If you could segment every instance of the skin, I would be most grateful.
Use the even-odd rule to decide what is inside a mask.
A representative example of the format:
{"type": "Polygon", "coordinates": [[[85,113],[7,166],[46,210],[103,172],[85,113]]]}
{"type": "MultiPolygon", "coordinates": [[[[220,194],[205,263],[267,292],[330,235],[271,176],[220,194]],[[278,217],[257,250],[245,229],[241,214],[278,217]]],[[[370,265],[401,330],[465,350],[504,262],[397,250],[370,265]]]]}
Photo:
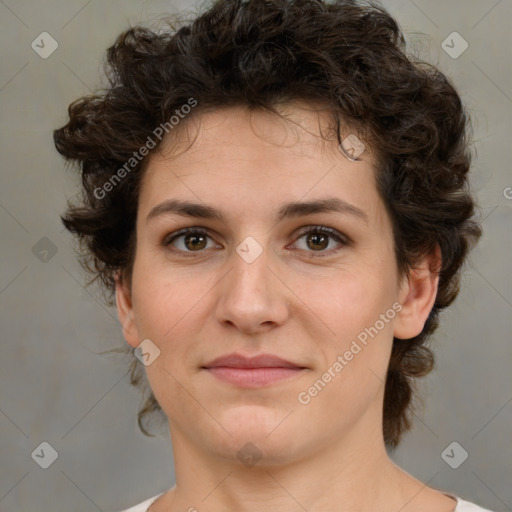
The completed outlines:
{"type": "Polygon", "coordinates": [[[416,480],[393,463],[386,453],[382,430],[382,406],[386,373],[394,335],[405,340],[420,333],[435,300],[439,277],[428,268],[440,258],[439,250],[427,256],[409,276],[399,276],[396,266],[391,224],[375,186],[373,158],[369,147],[356,163],[341,155],[336,142],[321,139],[319,129],[327,127],[328,115],[296,102],[280,109],[292,123],[268,113],[232,107],[201,114],[182,122],[180,145],[173,147],[168,144],[150,156],[142,181],[136,226],[137,244],[131,281],[117,279],[116,299],[125,339],[134,348],[148,338],[160,349],[160,355],[146,369],[154,394],[168,418],[175,460],[176,485],[154,502],[149,511],[260,512],[262,504],[273,512],[350,510],[355,511],[454,511],[456,501],[416,480]],[[297,375],[269,386],[247,390],[217,379],[201,367],[216,357],[234,352],[250,355],[271,353],[307,368],[297,375]],[[298,402],[298,393],[308,390],[349,347],[358,334],[376,322],[397,301],[403,308],[306,406],[298,402]],[[276,221],[276,212],[284,202],[338,197],[364,211],[366,219],[340,212],[317,213],[276,221]],[[223,211],[225,222],[168,213],[146,220],[151,209],[170,198],[207,204],[223,211]],[[329,226],[353,242],[344,246],[331,237],[317,239],[301,232],[309,226],[329,226]],[[250,264],[235,249],[249,236],[257,241],[263,252],[250,264]],[[178,238],[165,247],[172,233],[184,227],[205,227],[208,238],[178,238]],[[257,447],[260,458],[250,467],[236,455],[248,442],[257,447]]]}

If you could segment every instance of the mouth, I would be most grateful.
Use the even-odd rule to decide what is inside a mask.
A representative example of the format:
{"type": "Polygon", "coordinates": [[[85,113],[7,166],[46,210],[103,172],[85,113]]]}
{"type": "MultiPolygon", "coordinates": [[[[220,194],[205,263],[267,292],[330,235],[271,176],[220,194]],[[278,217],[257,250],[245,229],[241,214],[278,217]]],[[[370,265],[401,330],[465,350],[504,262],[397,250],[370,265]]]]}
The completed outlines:
{"type": "Polygon", "coordinates": [[[284,381],[303,373],[307,368],[278,357],[273,355],[263,354],[253,357],[246,357],[239,354],[231,354],[216,359],[201,368],[205,370],[217,379],[231,384],[237,387],[248,388],[264,387],[284,381]]]}

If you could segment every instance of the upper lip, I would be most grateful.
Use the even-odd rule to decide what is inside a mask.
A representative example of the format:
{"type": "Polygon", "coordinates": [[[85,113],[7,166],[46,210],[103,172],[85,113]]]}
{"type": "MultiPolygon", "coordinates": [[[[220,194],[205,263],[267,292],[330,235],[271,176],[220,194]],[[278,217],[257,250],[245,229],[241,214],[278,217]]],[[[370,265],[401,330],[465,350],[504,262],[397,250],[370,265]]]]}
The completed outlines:
{"type": "Polygon", "coordinates": [[[283,368],[305,368],[302,366],[291,362],[271,354],[262,354],[251,357],[244,356],[236,353],[233,353],[228,355],[222,356],[215,359],[203,366],[203,368],[225,367],[240,368],[283,368]]]}

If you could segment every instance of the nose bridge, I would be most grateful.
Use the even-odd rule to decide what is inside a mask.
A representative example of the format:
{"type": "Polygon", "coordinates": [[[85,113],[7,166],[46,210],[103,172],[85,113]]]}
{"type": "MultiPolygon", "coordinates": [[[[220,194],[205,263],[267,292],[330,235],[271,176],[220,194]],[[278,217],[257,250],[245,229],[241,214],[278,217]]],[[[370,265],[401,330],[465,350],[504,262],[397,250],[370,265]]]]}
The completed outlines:
{"type": "Polygon", "coordinates": [[[242,298],[245,294],[254,295],[266,295],[269,291],[269,279],[271,279],[272,274],[268,268],[271,264],[271,259],[268,247],[264,247],[265,242],[260,243],[253,236],[248,236],[237,246],[235,252],[232,256],[233,274],[231,278],[230,286],[233,291],[242,298]]]}
{"type": "Polygon", "coordinates": [[[271,269],[273,259],[269,248],[260,244],[254,237],[246,237],[236,248],[231,257],[230,265],[231,270],[226,277],[221,286],[217,310],[217,317],[220,322],[234,324],[244,331],[258,330],[263,324],[268,325],[269,323],[280,324],[285,320],[287,313],[287,301],[286,292],[274,273],[271,269]]]}

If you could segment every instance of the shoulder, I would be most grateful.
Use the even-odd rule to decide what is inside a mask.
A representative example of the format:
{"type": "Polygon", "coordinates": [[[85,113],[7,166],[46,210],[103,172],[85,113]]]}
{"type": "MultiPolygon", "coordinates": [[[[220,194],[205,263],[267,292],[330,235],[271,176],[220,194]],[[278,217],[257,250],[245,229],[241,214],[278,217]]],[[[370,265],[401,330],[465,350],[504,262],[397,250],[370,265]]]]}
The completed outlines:
{"type": "Polygon", "coordinates": [[[159,497],[164,493],[161,493],[149,498],[142,502],[127,509],[118,512],[147,512],[148,509],[151,504],[159,497]]]}
{"type": "MultiPolygon", "coordinates": [[[[476,504],[465,500],[457,496],[453,496],[457,501],[457,505],[453,512],[494,512],[487,509],[483,508],[476,504]]],[[[144,501],[134,506],[119,512],[146,512],[149,507],[157,498],[164,493],[161,493],[144,501]]]]}
{"type": "Polygon", "coordinates": [[[483,508],[476,504],[465,500],[459,497],[454,496],[457,500],[457,505],[454,512],[493,512],[488,509],[483,508]]]}

